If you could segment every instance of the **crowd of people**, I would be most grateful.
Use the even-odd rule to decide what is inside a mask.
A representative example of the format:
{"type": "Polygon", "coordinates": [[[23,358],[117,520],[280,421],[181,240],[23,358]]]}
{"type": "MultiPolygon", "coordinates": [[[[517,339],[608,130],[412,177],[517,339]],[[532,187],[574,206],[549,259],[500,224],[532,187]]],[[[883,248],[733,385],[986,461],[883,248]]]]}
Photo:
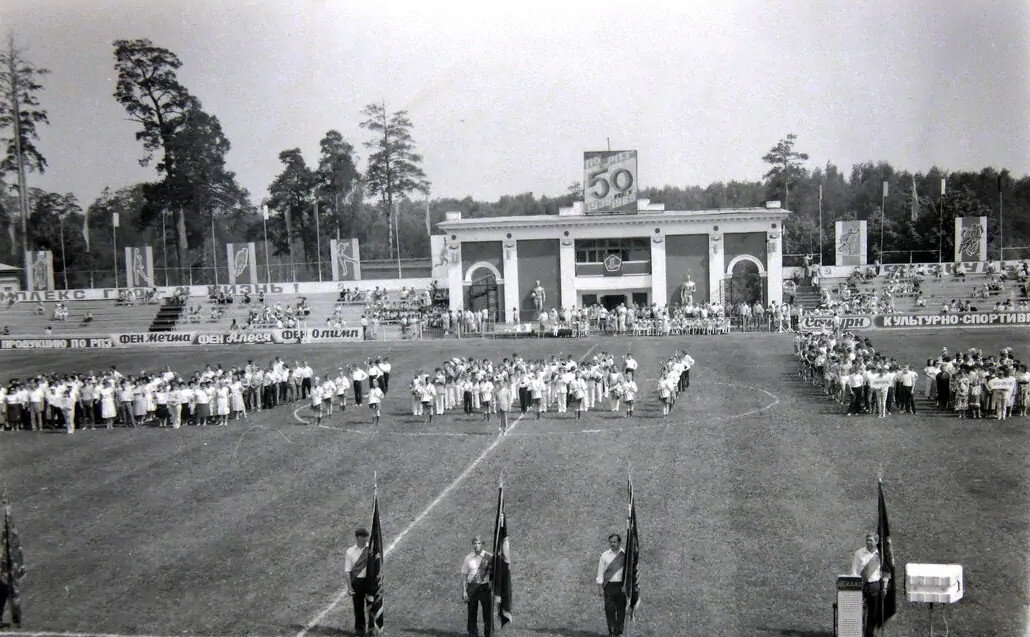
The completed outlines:
{"type": "MultiPolygon", "coordinates": [[[[220,426],[249,417],[251,413],[306,401],[318,423],[351,404],[370,406],[372,424],[380,422],[382,404],[389,389],[392,366],[386,355],[341,367],[320,377],[305,360],[290,365],[277,357],[264,366],[249,360],[245,366],[227,368],[217,365],[179,375],[167,365],[162,371],[125,375],[114,366],[101,373],[43,374],[22,380],[14,379],[0,388],[0,423],[5,431],[63,429],[70,435],[78,429],[155,426],[176,429],[186,426],[220,426]]],[[[632,416],[640,392],[656,393],[663,406],[663,415],[669,415],[678,395],[688,387],[694,358],[679,350],[661,364],[659,376],[641,388],[637,362],[629,352],[618,362],[613,354],[602,353],[583,362],[553,354],[549,359],[527,360],[517,353],[497,364],[489,360],[456,357],[443,362],[431,372],[417,369],[409,385],[412,413],[430,420],[460,407],[465,414],[482,414],[485,420],[497,414],[501,431],[506,431],[510,412],[534,413],[538,419],[550,410],[558,414],[575,413],[577,418],[591,410],[606,410],[632,416]]]]}
{"type": "Polygon", "coordinates": [[[1030,407],[1030,372],[1027,365],[1013,357],[1012,348],[1004,348],[998,356],[989,356],[977,349],[969,349],[952,356],[945,347],[938,356],[927,360],[921,371],[910,363],[897,360],[874,349],[869,338],[859,338],[851,332],[836,331],[800,333],[795,337],[795,350],[799,363],[798,372],[800,377],[822,388],[826,395],[844,405],[848,416],[870,413],[882,418],[895,413],[917,413],[916,398],[922,386],[922,397],[945,413],[953,413],[962,418],[1026,416],[1030,407]]]}
{"type": "MultiPolygon", "coordinates": [[[[574,413],[577,420],[591,410],[602,410],[632,416],[640,391],[637,362],[629,352],[618,362],[613,354],[602,353],[579,363],[571,356],[564,357],[553,355],[548,359],[527,360],[517,353],[496,364],[490,360],[455,357],[443,362],[433,370],[417,370],[409,385],[412,415],[424,417],[428,421],[460,407],[466,415],[481,414],[486,421],[496,414],[501,432],[507,431],[509,414],[517,410],[522,414],[533,413],[538,420],[550,410],[557,414],[574,413]]],[[[679,393],[689,387],[689,371],[695,362],[687,353],[679,351],[663,363],[659,376],[648,389],[655,391],[663,405],[663,415],[668,415],[679,393]]]]}

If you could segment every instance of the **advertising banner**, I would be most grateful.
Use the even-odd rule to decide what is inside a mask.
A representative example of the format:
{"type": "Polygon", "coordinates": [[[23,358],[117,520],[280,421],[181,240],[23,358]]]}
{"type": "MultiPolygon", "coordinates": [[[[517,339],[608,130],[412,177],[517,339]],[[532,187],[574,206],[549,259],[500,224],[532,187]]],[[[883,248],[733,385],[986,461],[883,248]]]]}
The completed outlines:
{"type": "Polygon", "coordinates": [[[974,312],[931,315],[912,315],[898,314],[875,317],[875,325],[880,328],[932,328],[955,327],[1002,326],[1021,326],[1030,325],[1030,312],[974,312]]]}
{"type": "Polygon", "coordinates": [[[255,243],[251,242],[244,244],[227,243],[226,246],[229,275],[229,284],[246,283],[254,285],[258,283],[257,275],[256,254],[255,243]]]}
{"type": "Polygon", "coordinates": [[[107,349],[115,347],[115,343],[111,336],[82,336],[73,338],[31,337],[14,338],[8,337],[0,338],[0,350],[25,349],[107,349]]]}
{"type": "MultiPolygon", "coordinates": [[[[800,326],[801,330],[817,331],[825,329],[831,331],[834,327],[834,317],[830,316],[805,315],[801,317],[800,326]]],[[[845,330],[866,329],[873,327],[873,319],[869,316],[848,315],[840,317],[841,328],[845,330]]]]}
{"type": "Polygon", "coordinates": [[[126,287],[151,287],[155,286],[154,279],[153,251],[150,245],[139,247],[125,247],[124,252],[126,279],[126,287]]]}
{"type": "Polygon", "coordinates": [[[357,237],[348,239],[332,239],[330,243],[332,270],[333,281],[353,281],[360,280],[361,276],[359,244],[357,237]]]}
{"type": "Polygon", "coordinates": [[[54,280],[53,255],[51,251],[42,251],[25,251],[25,260],[26,285],[28,291],[47,291],[54,290],[54,280]]]}
{"type": "Polygon", "coordinates": [[[625,213],[636,212],[638,195],[637,182],[637,150],[627,150],[623,151],[584,151],[584,210],[586,214],[621,212],[625,213]]]}
{"type": "Polygon", "coordinates": [[[982,262],[987,260],[987,217],[983,216],[955,217],[954,262],[982,262]]]}
{"type": "Polygon", "coordinates": [[[849,221],[835,221],[835,265],[840,266],[863,266],[867,264],[867,221],[857,220],[849,221]]]}

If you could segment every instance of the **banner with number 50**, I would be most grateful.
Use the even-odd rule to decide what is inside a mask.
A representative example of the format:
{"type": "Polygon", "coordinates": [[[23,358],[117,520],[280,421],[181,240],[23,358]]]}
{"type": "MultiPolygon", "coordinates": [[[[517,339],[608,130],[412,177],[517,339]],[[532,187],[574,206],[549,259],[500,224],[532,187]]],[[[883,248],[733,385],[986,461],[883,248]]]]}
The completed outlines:
{"type": "Polygon", "coordinates": [[[637,203],[637,150],[627,151],[584,151],[584,203],[586,213],[616,212],[636,212],[637,203]]]}

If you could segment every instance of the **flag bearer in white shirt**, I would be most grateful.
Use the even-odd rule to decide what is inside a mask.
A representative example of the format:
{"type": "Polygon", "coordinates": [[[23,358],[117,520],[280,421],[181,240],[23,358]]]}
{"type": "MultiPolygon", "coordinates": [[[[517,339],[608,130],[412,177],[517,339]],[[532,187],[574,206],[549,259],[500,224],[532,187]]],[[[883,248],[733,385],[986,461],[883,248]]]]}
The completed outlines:
{"type": "Polygon", "coordinates": [[[603,599],[608,629],[608,635],[612,636],[621,635],[624,628],[626,598],[623,588],[625,553],[621,546],[621,536],[615,532],[608,536],[609,549],[602,553],[599,560],[596,581],[603,599]]]}

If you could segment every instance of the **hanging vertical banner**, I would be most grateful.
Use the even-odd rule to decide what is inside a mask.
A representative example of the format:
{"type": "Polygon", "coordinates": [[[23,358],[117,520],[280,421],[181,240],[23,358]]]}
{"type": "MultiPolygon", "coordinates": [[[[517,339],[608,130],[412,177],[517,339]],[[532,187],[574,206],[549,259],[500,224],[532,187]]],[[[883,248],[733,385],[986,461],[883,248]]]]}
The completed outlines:
{"type": "Polygon", "coordinates": [[[228,270],[229,268],[229,285],[235,285],[244,283],[254,285],[258,283],[257,277],[256,254],[255,243],[251,242],[244,244],[236,244],[230,243],[226,244],[228,270]]]}
{"type": "Polygon", "coordinates": [[[980,262],[987,261],[987,216],[982,216],[955,217],[954,256],[954,262],[980,262]]]}
{"type": "Polygon", "coordinates": [[[347,281],[360,280],[361,275],[360,264],[359,242],[357,238],[349,239],[332,239],[330,243],[332,266],[332,276],[334,281],[347,281]]]}
{"type": "Polygon", "coordinates": [[[139,247],[124,247],[124,253],[126,280],[126,287],[154,287],[153,249],[150,245],[139,247]]]}
{"type": "Polygon", "coordinates": [[[26,285],[28,291],[35,291],[54,290],[54,279],[53,256],[52,251],[25,251],[25,260],[26,285]]]}
{"type": "Polygon", "coordinates": [[[448,276],[450,263],[449,252],[446,241],[446,235],[432,235],[430,238],[431,248],[432,264],[431,277],[436,281],[446,282],[448,276]]]}
{"type": "Polygon", "coordinates": [[[867,265],[867,223],[863,220],[852,220],[848,221],[835,221],[835,247],[836,259],[835,264],[839,266],[846,265],[867,265]]]}

